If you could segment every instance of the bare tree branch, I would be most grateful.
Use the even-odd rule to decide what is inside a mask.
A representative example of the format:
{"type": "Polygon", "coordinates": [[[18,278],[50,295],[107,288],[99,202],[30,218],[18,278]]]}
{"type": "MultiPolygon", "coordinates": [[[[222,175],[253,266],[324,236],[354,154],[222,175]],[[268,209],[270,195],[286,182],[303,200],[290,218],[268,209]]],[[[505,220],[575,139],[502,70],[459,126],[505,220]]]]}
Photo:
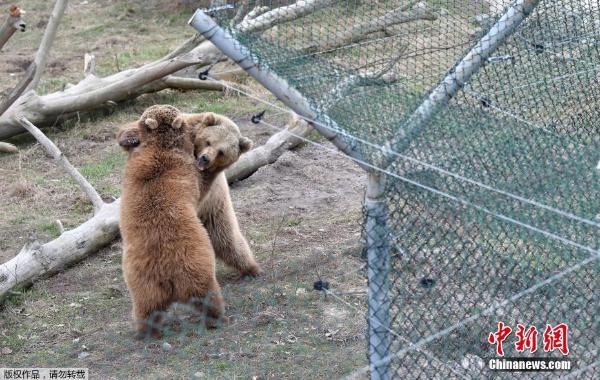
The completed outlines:
{"type": "Polygon", "coordinates": [[[242,21],[244,22],[248,22],[269,11],[271,9],[267,6],[264,6],[258,5],[244,17],[242,21]]]}
{"type": "Polygon", "coordinates": [[[337,0],[301,0],[288,6],[283,6],[267,12],[253,19],[248,18],[241,22],[236,28],[240,33],[256,32],[263,31],[270,28],[279,23],[290,21],[299,18],[303,17],[315,11],[334,4],[337,0]]]}
{"type": "Polygon", "coordinates": [[[391,11],[382,16],[369,21],[357,24],[320,42],[302,49],[307,53],[311,53],[322,50],[327,50],[349,45],[365,39],[369,34],[382,31],[394,25],[420,20],[426,20],[431,21],[436,20],[437,16],[429,6],[425,2],[420,2],[410,9],[407,9],[415,2],[412,2],[407,5],[391,11]]]}
{"type": "Polygon", "coordinates": [[[90,75],[95,75],[95,69],[96,63],[95,56],[92,54],[86,53],[84,56],[84,65],[83,72],[85,77],[89,76],[90,75]]]}
{"type": "MultiPolygon", "coordinates": [[[[27,92],[18,99],[4,114],[0,115],[0,140],[8,138],[22,132],[23,128],[16,118],[17,115],[23,115],[34,124],[42,126],[55,122],[59,117],[65,118],[78,112],[87,111],[103,107],[108,103],[113,104],[117,102],[133,98],[137,95],[150,91],[141,91],[142,87],[165,77],[186,67],[198,64],[209,64],[219,60],[223,54],[209,42],[204,42],[191,51],[175,58],[167,60],[162,59],[145,65],[137,69],[129,69],[104,78],[89,75],[80,82],[64,90],[41,96],[32,91],[27,92]]],[[[162,88],[158,84],[156,88],[162,88]]]]}
{"type": "Polygon", "coordinates": [[[45,68],[49,52],[56,35],[56,32],[61,20],[67,5],[67,0],[57,0],[55,4],[49,20],[43,37],[32,64],[36,64],[36,68],[34,77],[25,90],[29,90],[37,88],[41,75],[45,68]]]}
{"type": "Polygon", "coordinates": [[[50,155],[56,160],[75,181],[89,198],[93,205],[96,212],[98,212],[105,204],[101,197],[94,188],[68,160],[51,140],[44,135],[44,133],[24,117],[17,118],[22,126],[32,135],[33,135],[46,151],[50,155]]]}
{"type": "Polygon", "coordinates": [[[25,31],[26,25],[21,18],[22,11],[18,6],[12,5],[9,11],[9,15],[5,19],[0,28],[0,50],[17,30],[25,31]]]}
{"type": "Polygon", "coordinates": [[[0,142],[0,152],[5,153],[18,153],[18,149],[15,145],[8,143],[4,142],[0,142]]]}
{"type": "Polygon", "coordinates": [[[176,57],[182,54],[186,54],[206,39],[202,35],[196,34],[185,41],[166,56],[162,60],[168,60],[176,57]]]}

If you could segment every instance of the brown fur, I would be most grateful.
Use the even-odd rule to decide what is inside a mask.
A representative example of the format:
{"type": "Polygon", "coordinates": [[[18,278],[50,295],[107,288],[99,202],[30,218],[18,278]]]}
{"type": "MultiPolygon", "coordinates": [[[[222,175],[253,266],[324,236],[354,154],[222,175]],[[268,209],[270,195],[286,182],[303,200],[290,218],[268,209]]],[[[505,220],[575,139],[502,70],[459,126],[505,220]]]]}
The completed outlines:
{"type": "MultiPolygon", "coordinates": [[[[238,127],[229,118],[210,112],[196,114],[184,114],[185,123],[192,127],[194,142],[194,149],[196,158],[206,151],[213,157],[218,156],[219,146],[223,146],[228,153],[228,158],[218,158],[212,162],[214,166],[200,173],[198,177],[202,194],[206,194],[198,203],[198,216],[207,230],[216,255],[228,265],[236,269],[243,275],[258,276],[261,272],[260,266],[256,263],[251,250],[239,227],[230,196],[228,184],[223,170],[237,160],[240,154],[251,148],[251,141],[240,136],[238,127]],[[217,142],[219,135],[237,136],[240,143],[230,137],[210,147],[206,147],[206,139],[210,139],[212,143],[217,142]]],[[[120,145],[130,153],[135,152],[140,141],[139,126],[135,123],[123,125],[116,136],[120,145]]]]}
{"type": "Polygon", "coordinates": [[[124,276],[133,301],[133,317],[139,332],[145,334],[160,335],[159,330],[151,325],[153,313],[162,311],[175,302],[204,301],[208,327],[214,327],[214,320],[223,317],[224,307],[219,284],[216,279],[214,253],[207,233],[198,219],[196,209],[200,193],[194,161],[192,157],[189,127],[183,122],[179,128],[172,127],[176,118],[168,117],[164,119],[153,117],[162,108],[153,105],[136,125],[142,142],[131,154],[126,164],[123,185],[120,225],[124,248],[123,263],[124,276]]]}

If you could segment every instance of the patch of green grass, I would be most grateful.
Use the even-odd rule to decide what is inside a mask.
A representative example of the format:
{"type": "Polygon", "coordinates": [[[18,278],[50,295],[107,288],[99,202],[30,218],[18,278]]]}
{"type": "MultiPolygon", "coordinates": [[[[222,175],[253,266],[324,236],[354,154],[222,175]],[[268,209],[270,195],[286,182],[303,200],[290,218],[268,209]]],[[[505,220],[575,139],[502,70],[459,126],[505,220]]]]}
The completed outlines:
{"type": "Polygon", "coordinates": [[[46,223],[41,225],[39,229],[52,237],[57,237],[61,234],[60,233],[58,226],[55,222],[50,222],[52,223],[46,223]]]}
{"type": "Polygon", "coordinates": [[[120,154],[111,154],[109,156],[94,162],[83,165],[80,169],[81,174],[89,180],[93,182],[95,181],[99,181],[116,172],[122,169],[124,165],[125,159],[124,155],[120,154]]]}
{"type": "Polygon", "coordinates": [[[36,176],[34,179],[34,181],[35,185],[43,187],[45,185],[46,181],[46,179],[44,177],[40,176],[36,176]]]}
{"type": "Polygon", "coordinates": [[[83,30],[78,32],[76,36],[83,39],[95,39],[102,36],[111,25],[106,23],[104,19],[101,24],[95,25],[88,27],[83,30]]]}
{"type": "Polygon", "coordinates": [[[298,226],[302,223],[303,219],[301,218],[289,218],[287,222],[287,226],[290,227],[298,226]]]}
{"type": "Polygon", "coordinates": [[[157,59],[169,53],[169,48],[165,46],[159,45],[150,45],[132,49],[133,50],[124,51],[117,54],[116,57],[118,64],[121,69],[128,68],[133,66],[137,66],[138,62],[152,61],[157,59]]]}

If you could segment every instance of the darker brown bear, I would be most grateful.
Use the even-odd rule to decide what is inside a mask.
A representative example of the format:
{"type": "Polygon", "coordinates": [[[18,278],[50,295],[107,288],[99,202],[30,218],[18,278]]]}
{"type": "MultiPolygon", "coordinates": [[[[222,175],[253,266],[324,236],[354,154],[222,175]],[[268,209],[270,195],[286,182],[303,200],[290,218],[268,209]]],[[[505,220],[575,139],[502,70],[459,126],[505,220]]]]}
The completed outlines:
{"type": "Polygon", "coordinates": [[[125,167],[120,225],[124,248],[123,261],[124,276],[132,298],[134,320],[140,333],[145,334],[160,335],[159,330],[151,325],[153,316],[175,302],[187,303],[196,300],[201,300],[197,304],[207,316],[207,326],[213,328],[215,320],[223,317],[223,301],[215,270],[214,254],[207,232],[196,216],[196,207],[200,194],[188,127],[176,108],[168,106],[152,106],[144,112],[138,124],[142,144],[130,155],[125,167]]]}

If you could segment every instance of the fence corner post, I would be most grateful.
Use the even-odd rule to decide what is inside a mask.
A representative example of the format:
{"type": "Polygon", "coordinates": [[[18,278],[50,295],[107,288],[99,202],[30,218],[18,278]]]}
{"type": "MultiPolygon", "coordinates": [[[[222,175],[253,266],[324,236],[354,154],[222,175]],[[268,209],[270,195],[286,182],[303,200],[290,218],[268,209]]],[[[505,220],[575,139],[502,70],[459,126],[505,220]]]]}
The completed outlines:
{"type": "Polygon", "coordinates": [[[368,184],[365,199],[365,211],[366,215],[365,230],[367,249],[368,287],[368,325],[369,347],[370,376],[371,380],[387,380],[391,378],[390,362],[375,366],[373,364],[379,362],[390,354],[391,344],[390,327],[390,288],[389,284],[390,262],[389,250],[388,209],[384,195],[386,178],[384,173],[368,172],[368,184]]]}

